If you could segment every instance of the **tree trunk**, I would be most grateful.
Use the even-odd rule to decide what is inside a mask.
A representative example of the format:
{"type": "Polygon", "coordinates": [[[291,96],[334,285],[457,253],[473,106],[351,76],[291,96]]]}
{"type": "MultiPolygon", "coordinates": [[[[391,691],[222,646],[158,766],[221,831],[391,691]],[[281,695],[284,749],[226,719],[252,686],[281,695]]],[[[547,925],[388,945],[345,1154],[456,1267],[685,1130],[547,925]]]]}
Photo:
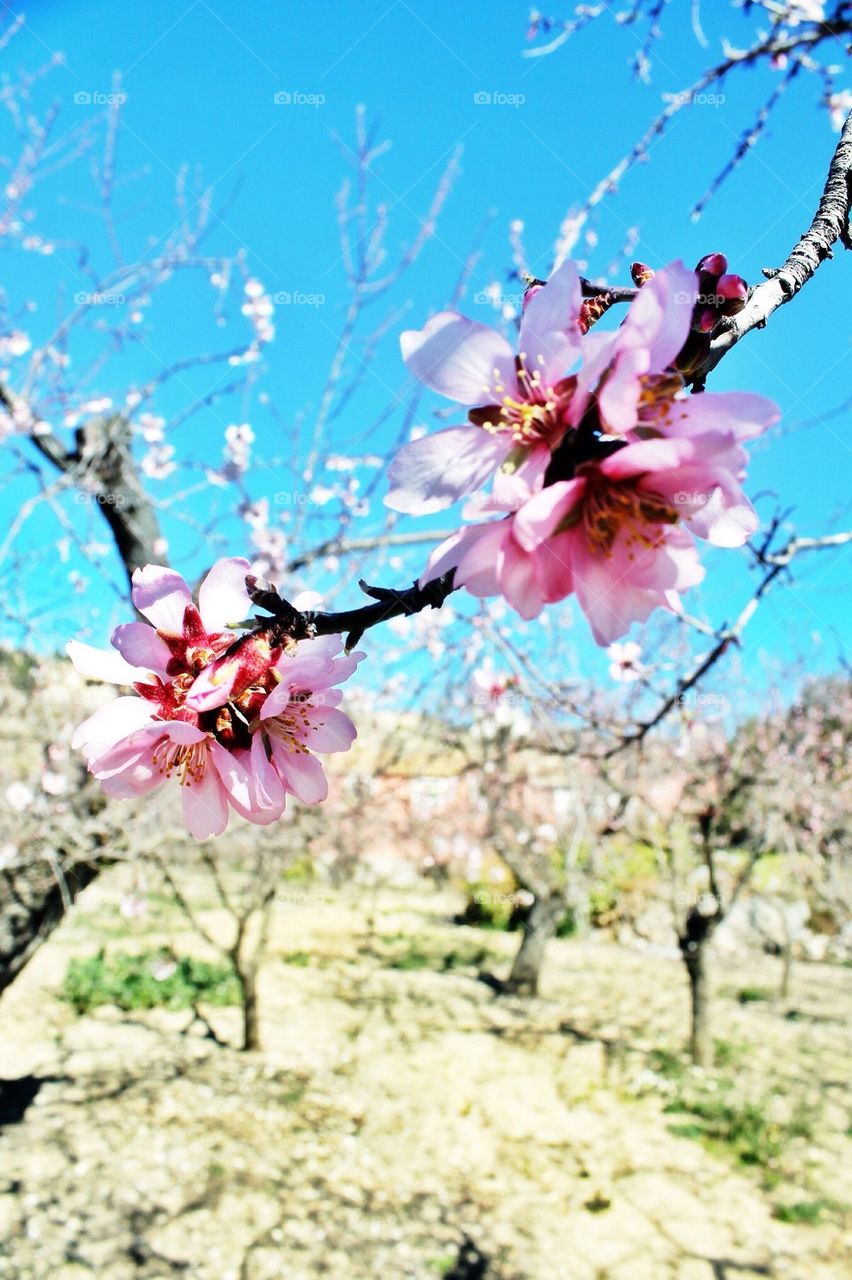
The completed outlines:
{"type": "MultiPolygon", "coordinates": [[[[81,491],[94,495],[111,531],[129,581],[136,567],[165,558],[154,551],[161,537],[156,512],[142,487],[131,451],[131,424],[118,416],[91,419],[77,432],[77,449],[70,453],[51,435],[32,442],[61,472],[72,473],[81,485],[87,481],[91,487],[81,491]]],[[[76,857],[66,865],[56,859],[65,884],[60,884],[52,866],[39,859],[28,865],[0,872],[0,993],[13,981],[45,939],[49,936],[79,892],[113,861],[100,852],[107,836],[93,832],[91,855],[84,860],[76,857]]],[[[82,783],[78,794],[86,819],[102,808],[100,787],[90,781],[82,783]]]]}
{"type": "Polygon", "coordinates": [[[79,861],[59,868],[65,884],[60,883],[54,866],[43,860],[34,860],[17,867],[8,867],[0,871],[0,993],[11,983],[64,916],[67,906],[99,873],[106,863],[93,856],[92,861],[79,861]]]}
{"type": "Polygon", "coordinates": [[[782,967],[782,973],[779,994],[779,1000],[784,1003],[788,1001],[790,996],[793,962],[793,942],[789,932],[781,949],[782,967]]]}
{"type": "Polygon", "coordinates": [[[242,1006],[243,1028],[242,1051],[255,1051],[261,1048],[260,1038],[259,1009],[257,986],[257,966],[251,965],[244,968],[237,968],[237,977],[240,988],[242,1006]]]}
{"type": "Polygon", "coordinates": [[[693,944],[692,950],[683,950],[683,955],[689,979],[691,1004],[690,1054],[695,1064],[704,1068],[712,1068],[714,1053],[710,1027],[709,986],[707,964],[708,934],[700,941],[693,944]]]}
{"type": "Polygon", "coordinates": [[[509,976],[503,987],[504,993],[531,996],[536,996],[547,942],[554,936],[565,911],[565,903],[561,893],[536,898],[523,925],[523,936],[509,976]]]}

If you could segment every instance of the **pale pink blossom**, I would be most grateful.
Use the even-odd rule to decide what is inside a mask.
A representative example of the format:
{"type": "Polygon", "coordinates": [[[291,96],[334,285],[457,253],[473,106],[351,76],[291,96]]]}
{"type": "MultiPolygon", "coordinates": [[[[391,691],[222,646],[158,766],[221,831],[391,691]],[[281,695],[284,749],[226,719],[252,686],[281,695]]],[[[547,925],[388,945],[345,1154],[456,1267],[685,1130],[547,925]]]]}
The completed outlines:
{"type": "Polygon", "coordinates": [[[443,509],[483,486],[496,470],[510,461],[516,471],[558,445],[568,425],[566,410],[574,384],[565,378],[581,353],[581,336],[577,321],[582,298],[575,264],[568,262],[557,270],[545,288],[539,288],[523,310],[517,358],[506,338],[499,331],[448,310],[433,317],[422,330],[402,333],[402,355],[411,373],[431,389],[468,407],[469,424],[424,436],[404,446],[391,463],[387,505],[400,512],[424,514],[443,509]]]}
{"type": "Polygon", "coordinates": [[[120,625],[111,636],[115,652],[97,650],[72,640],[66,648],[81,675],[134,687],[139,696],[121,696],[100,708],[76,730],[71,744],[84,753],[90,770],[112,797],[142,796],[173,774],[181,781],[184,816],[189,830],[198,838],[219,834],[227,823],[227,803],[251,819],[257,800],[250,775],[242,760],[224,745],[230,723],[202,724],[199,715],[186,706],[186,694],[198,672],[234,639],[226,626],[245,617],[251,606],[245,587],[248,561],[234,559],[219,561],[202,582],[197,607],[183,578],[172,570],[150,565],[133,573],[132,599],[137,609],[148,621],[120,625]]]}
{"type": "Polygon", "coordinates": [[[282,808],[284,795],[289,792],[306,804],[317,804],[326,798],[328,786],[322,765],[314,753],[333,753],[348,750],[356,736],[356,729],[349,717],[338,708],[343,694],[336,687],[351,675],[366,654],[359,652],[345,656],[341,636],[329,636],[301,642],[295,654],[283,653],[275,668],[278,683],[260,707],[260,724],[252,745],[257,773],[270,796],[274,798],[280,793],[282,808]]]}
{"type": "Polygon", "coordinates": [[[641,646],[634,641],[621,642],[615,642],[607,648],[607,656],[610,660],[609,673],[611,678],[618,682],[631,682],[641,679],[643,672],[640,662],[642,651],[641,646]]]}
{"type": "Polygon", "coordinates": [[[243,559],[219,560],[201,584],[196,605],[183,578],[172,570],[149,565],[133,574],[133,603],[147,620],[118,626],[112,637],[113,653],[71,641],[67,649],[80,674],[134,687],[137,696],[122,696],[102,707],[77,729],[71,744],[82,751],[107,794],[117,798],[142,797],[172,775],[180,781],[184,819],[191,833],[199,839],[220,834],[226,827],[230,808],[254,824],[267,825],[281,817],[288,793],[313,804],[325,798],[327,788],[322,766],[312,753],[348,749],[356,733],[353,724],[337,707],[342,695],[335,687],[351,674],[363,654],[340,657],[341,637],[305,641],[287,654],[259,632],[235,636],[229,627],[243,621],[253,607],[244,584],[250,565],[243,559]]]}
{"type": "MultiPolygon", "coordinates": [[[[738,485],[746,454],[728,435],[706,433],[695,438],[655,439],[626,444],[600,461],[581,464],[571,479],[559,480],[537,491],[505,519],[467,527],[452,535],[432,553],[422,583],[455,569],[455,582],[480,598],[500,594],[527,620],[538,615],[543,606],[575,593],[599,644],[609,645],[625,633],[633,621],[644,621],[656,607],[679,610],[681,592],[701,581],[704,571],[697,558],[693,534],[722,546],[740,546],[758,526],[753,509],[738,485]]],[[[481,508],[500,509],[493,500],[481,508]]]]}

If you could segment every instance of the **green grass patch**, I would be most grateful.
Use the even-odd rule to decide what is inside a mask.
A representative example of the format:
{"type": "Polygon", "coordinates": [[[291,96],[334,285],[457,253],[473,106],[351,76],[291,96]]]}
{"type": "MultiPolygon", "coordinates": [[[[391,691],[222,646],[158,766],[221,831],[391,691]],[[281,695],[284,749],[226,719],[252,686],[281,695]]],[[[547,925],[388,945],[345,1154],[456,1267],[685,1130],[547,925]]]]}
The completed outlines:
{"type": "Polygon", "coordinates": [[[737,999],[740,1004],[746,1004],[772,1001],[774,998],[774,992],[768,988],[759,986],[748,986],[740,988],[737,994],[737,999]]]}
{"type": "Polygon", "coordinates": [[[678,1095],[665,1106],[665,1113],[686,1115],[686,1121],[670,1125],[670,1131],[678,1135],[702,1141],[712,1148],[724,1148],[742,1164],[761,1168],[771,1177],[785,1151],[795,1139],[812,1139],[817,1111],[815,1107],[798,1102],[783,1119],[774,1114],[774,1100],[770,1097],[755,1099],[737,1098],[733,1081],[716,1080],[694,1087],[683,1086],[678,1095]]]}
{"type": "Polygon", "coordinates": [[[200,1002],[221,1006],[239,1004],[239,989],[233,972],[229,966],[215,964],[192,957],[173,957],[162,951],[146,952],[134,955],[119,952],[108,956],[102,948],[94,957],[72,959],[65,974],[62,996],[81,1015],[97,1007],[110,1004],[126,1011],[141,1010],[162,1007],[174,1010],[187,1009],[200,1002]]]}
{"type": "Polygon", "coordinates": [[[802,1201],[789,1204],[778,1204],[773,1210],[773,1215],[777,1220],[787,1223],[809,1225],[818,1225],[843,1209],[835,1202],[822,1199],[812,1201],[802,1201]]]}
{"type": "Polygon", "coordinates": [[[461,943],[445,951],[442,942],[436,939],[433,944],[418,942],[403,934],[383,934],[376,939],[383,949],[378,956],[385,967],[401,971],[432,970],[438,972],[446,972],[460,969],[477,968],[500,957],[487,947],[475,942],[461,943]]]}

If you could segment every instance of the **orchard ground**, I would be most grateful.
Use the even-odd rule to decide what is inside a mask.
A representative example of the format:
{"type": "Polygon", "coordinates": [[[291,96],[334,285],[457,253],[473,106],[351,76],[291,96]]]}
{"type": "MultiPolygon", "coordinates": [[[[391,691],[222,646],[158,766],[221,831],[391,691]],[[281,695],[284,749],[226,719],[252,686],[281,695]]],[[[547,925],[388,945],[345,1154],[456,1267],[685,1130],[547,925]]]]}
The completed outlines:
{"type": "MultiPolygon", "coordinates": [[[[476,977],[479,970],[506,971],[518,937],[451,924],[462,900],[445,889],[282,889],[261,981],[263,1051],[246,1055],[216,1044],[189,1011],[122,1011],[110,1004],[80,1015],[60,996],[68,964],[75,957],[172,945],[179,954],[210,955],[167,903],[128,923],[118,911],[130,872],[121,866],[94,884],[0,1002],[0,1277],[4,1280],[157,1280],[172,1276],[228,1280],[478,1277],[501,1280],[842,1280],[852,1269],[852,1141],[848,1088],[850,967],[799,963],[787,1003],[773,1001],[780,962],[761,955],[716,961],[714,1011],[718,1066],[709,1074],[688,1067],[680,1054],[687,1026],[687,989],[677,955],[592,940],[561,939],[550,944],[540,999],[500,999],[476,977]]],[[[236,1044],[240,1028],[236,1008],[199,1006],[216,1037],[236,1044]]],[[[208,889],[198,885],[205,922],[221,926],[208,889]]]]}

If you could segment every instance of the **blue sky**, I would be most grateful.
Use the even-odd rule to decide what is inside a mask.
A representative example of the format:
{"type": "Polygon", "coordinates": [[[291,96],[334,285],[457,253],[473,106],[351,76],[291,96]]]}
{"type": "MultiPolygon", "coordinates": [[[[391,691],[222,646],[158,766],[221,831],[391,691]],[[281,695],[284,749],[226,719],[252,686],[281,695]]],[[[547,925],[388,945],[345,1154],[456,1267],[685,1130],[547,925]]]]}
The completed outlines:
{"type": "MultiPolygon", "coordinates": [[[[546,275],[560,222],[637,139],[669,93],[693,81],[724,34],[735,44],[748,27],[722,2],[702,7],[710,52],[698,48],[685,4],[674,6],[652,57],[650,85],[631,78],[638,33],[606,16],[549,58],[524,59],[527,6],[489,1],[296,3],[159,0],[37,0],[21,7],[28,24],[5,55],[7,71],[37,65],[57,49],[67,58],[37,91],[42,104],[61,96],[65,128],[98,109],[73,98],[110,92],[112,71],[121,70],[127,100],[118,159],[120,172],[147,171],[118,195],[121,237],[129,246],[160,241],[174,223],[174,182],[182,164],[196,165],[227,203],[209,244],[225,253],[244,247],[251,267],[267,289],[322,297],[321,305],[279,306],[262,387],[274,399],[278,421],[254,394],[195,417],[175,444],[211,462],[220,454],[223,423],[248,419],[256,430],[258,454],[284,458],[303,411],[309,424],[323,384],[346,302],[333,203],[347,164],[334,138],[352,142],[355,105],[363,103],[393,146],[376,165],[374,196],[389,206],[391,250],[411,243],[443,167],[461,145],[461,172],[432,241],[392,301],[401,310],[380,345],[357,395],[333,423],[333,449],[382,453],[399,430],[399,412],[368,436],[364,430],[408,384],[398,353],[398,334],[444,306],[483,218],[491,218],[462,310],[491,323],[494,314],[474,297],[511,267],[507,227],[520,218],[532,270],[546,275]]],[[[689,219],[692,206],[729,156],[778,74],[758,69],[723,86],[724,101],[689,107],[592,220],[598,245],[585,251],[589,274],[602,275],[633,226],[640,233],[634,256],[655,265],[721,248],[735,270],[755,281],[762,266],[777,264],[810,220],[835,143],[815,78],[800,76],[774,113],[767,138],[721,189],[698,224],[689,219]]],[[[808,424],[755,448],[748,488],[767,517],[780,502],[800,532],[818,534],[849,526],[850,415],[829,416],[849,395],[848,263],[839,258],[821,271],[798,300],[737,348],[714,377],[713,389],[751,389],[778,399],[786,424],[808,424]]],[[[797,586],[777,591],[752,625],[744,659],[756,672],[805,652],[814,666],[833,665],[849,614],[849,551],[817,554],[796,569],[797,586]]],[[[180,285],[156,304],[145,343],[116,361],[99,390],[112,395],[184,353],[220,346],[207,292],[180,285]]],[[[34,198],[41,230],[104,247],[85,162],[54,176],[34,198]]],[[[85,628],[102,641],[117,616],[116,600],[83,565],[85,593],[69,595],[66,566],[45,565],[59,609],[44,634],[50,644],[64,625],[85,628]]],[[[80,285],[71,253],[50,261],[6,252],[3,278],[10,299],[37,298],[33,335],[51,320],[57,276],[70,292],[80,285]]],[[[708,582],[693,603],[717,621],[734,614],[752,580],[738,553],[710,553],[708,582]]],[[[179,524],[166,520],[174,561],[190,574],[203,568],[205,551],[179,524]]],[[[206,373],[164,391],[158,411],[177,415],[190,392],[203,390],[206,373]]],[[[255,495],[292,482],[285,464],[249,481],[255,495]]],[[[579,624],[572,632],[582,666],[600,664],[579,624]]],[[[238,524],[223,522],[223,550],[244,553],[238,524]]],[[[432,426],[438,402],[425,398],[420,419],[432,426]]],[[[4,502],[23,496],[19,486],[1,493],[4,502]]]]}

